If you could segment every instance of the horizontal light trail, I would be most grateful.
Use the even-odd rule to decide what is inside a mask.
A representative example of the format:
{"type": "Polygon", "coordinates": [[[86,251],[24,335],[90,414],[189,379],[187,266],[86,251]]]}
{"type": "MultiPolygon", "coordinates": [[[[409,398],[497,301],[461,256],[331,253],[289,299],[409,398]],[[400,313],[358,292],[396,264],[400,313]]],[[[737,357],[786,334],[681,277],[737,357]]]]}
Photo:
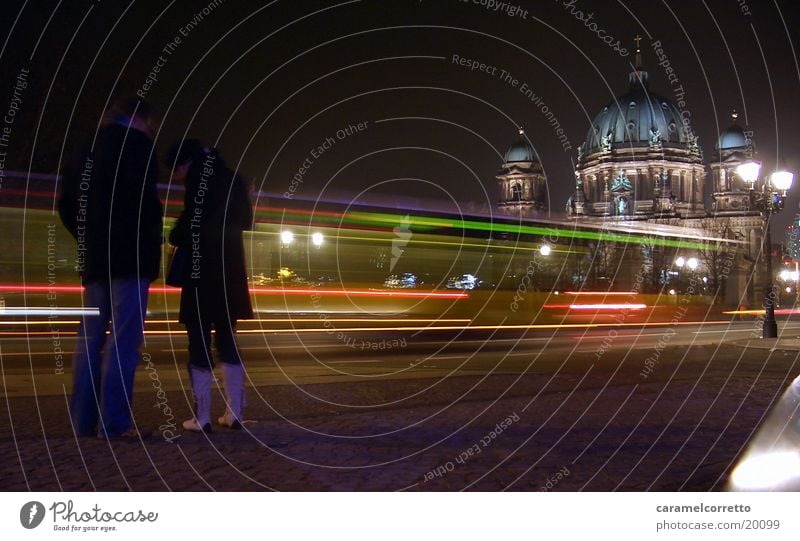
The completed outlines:
{"type": "Polygon", "coordinates": [[[563,239],[579,239],[638,244],[644,242],[661,246],[684,248],[704,249],[708,245],[694,238],[669,238],[663,233],[654,230],[652,235],[645,232],[617,232],[604,229],[599,231],[582,229],[564,223],[565,227],[517,224],[505,222],[498,222],[401,214],[358,211],[350,211],[343,213],[258,206],[256,210],[256,216],[263,221],[270,223],[292,221],[297,221],[305,227],[336,227],[342,230],[342,225],[375,226],[380,227],[389,232],[402,223],[413,231],[420,233],[433,231],[438,229],[451,230],[467,230],[518,235],[557,237],[563,239]]]}
{"type": "Polygon", "coordinates": [[[637,292],[629,291],[631,292],[622,292],[600,291],[581,291],[577,292],[571,291],[567,291],[563,293],[566,295],[579,296],[583,295],[586,296],[632,296],[637,294],[637,292]]]}
{"type": "MultiPolygon", "coordinates": [[[[482,244],[459,241],[438,241],[414,239],[409,239],[406,243],[410,245],[417,244],[422,245],[443,246],[455,248],[475,248],[495,250],[509,250],[515,252],[540,252],[540,246],[525,246],[518,244],[513,245],[493,244],[489,242],[482,244]]],[[[337,234],[325,238],[329,240],[356,241],[379,242],[389,243],[396,242],[396,238],[370,237],[362,237],[358,236],[337,234]]],[[[552,253],[573,254],[587,253],[588,249],[572,249],[560,248],[555,245],[552,249],[552,253]]],[[[279,236],[280,232],[275,231],[272,235],[279,236]]]]}
{"type": "MultiPolygon", "coordinates": [[[[344,296],[373,297],[418,298],[463,299],[469,297],[466,292],[457,292],[386,290],[343,289],[329,290],[324,289],[276,288],[257,288],[249,288],[250,294],[261,295],[293,295],[344,296]]],[[[82,286],[61,286],[0,284],[0,291],[26,293],[49,293],[53,292],[70,293],[81,293],[83,290],[82,286]]],[[[149,293],[177,294],[181,293],[181,288],[154,286],[149,289],[149,293]]]]}
{"type": "MultiPolygon", "coordinates": [[[[402,332],[412,331],[419,332],[456,331],[518,330],[608,328],[668,327],[694,325],[712,325],[731,324],[728,320],[713,321],[661,322],[629,323],[541,324],[495,325],[436,326],[362,327],[344,327],[333,329],[328,328],[304,329],[248,329],[238,330],[236,334],[273,334],[312,333],[331,334],[337,332],[389,332],[393,331],[402,332]]],[[[0,336],[39,335],[51,335],[51,333],[42,331],[34,331],[25,333],[6,331],[8,332],[0,332],[0,336]]],[[[144,334],[155,335],[185,334],[180,330],[146,330],[144,334]]]]}
{"type": "Polygon", "coordinates": [[[520,225],[500,222],[496,223],[473,220],[455,219],[432,217],[423,217],[411,215],[405,218],[401,216],[386,213],[348,212],[344,219],[355,223],[384,224],[388,227],[394,227],[400,225],[400,219],[413,230],[424,231],[436,228],[449,229],[466,229],[496,233],[508,233],[518,235],[528,235],[554,237],[566,239],[585,239],[609,242],[632,243],[639,243],[646,242],[654,245],[687,248],[704,249],[706,244],[693,239],[679,239],[665,238],[654,235],[650,235],[627,233],[619,233],[605,230],[601,232],[549,226],[520,225]]]}
{"type": "MultiPolygon", "coordinates": [[[[472,320],[465,318],[422,319],[416,318],[403,319],[377,318],[326,318],[323,320],[338,323],[381,323],[394,322],[423,323],[428,322],[433,323],[437,322],[448,323],[467,323],[472,320]]],[[[314,323],[318,323],[322,318],[268,318],[264,319],[248,319],[238,320],[238,324],[255,323],[287,323],[291,324],[314,323]]],[[[4,321],[0,320],[0,326],[7,325],[30,325],[79,324],[80,320],[62,320],[32,321],[18,320],[4,321]]],[[[180,324],[179,320],[146,320],[144,324],[180,324]]]]}
{"type": "MultiPolygon", "coordinates": [[[[749,310],[743,310],[723,311],[722,313],[726,315],[744,315],[765,316],[765,309],[751,309],[749,310]]],[[[775,315],[783,315],[800,314],[800,309],[796,308],[791,309],[775,309],[774,311],[775,315]]]]}
{"type": "Polygon", "coordinates": [[[99,309],[95,308],[48,308],[10,307],[0,308],[0,316],[8,315],[19,316],[51,316],[49,317],[64,315],[71,316],[94,315],[99,315],[99,309]]]}
{"type": "Polygon", "coordinates": [[[72,325],[76,325],[80,323],[79,321],[75,320],[51,320],[43,321],[39,320],[31,321],[20,320],[2,321],[0,319],[0,327],[8,325],[22,325],[26,326],[33,325],[31,326],[50,325],[65,325],[63,324],[72,325]]]}
{"type": "Polygon", "coordinates": [[[611,310],[640,310],[648,307],[646,304],[618,303],[613,303],[605,304],[601,303],[599,304],[549,304],[543,305],[543,308],[550,309],[588,310],[602,310],[606,309],[611,310]]]}
{"type": "Polygon", "coordinates": [[[569,309],[574,310],[600,310],[604,309],[625,310],[640,310],[646,308],[647,304],[635,304],[620,303],[616,304],[575,304],[569,305],[569,309]]]}

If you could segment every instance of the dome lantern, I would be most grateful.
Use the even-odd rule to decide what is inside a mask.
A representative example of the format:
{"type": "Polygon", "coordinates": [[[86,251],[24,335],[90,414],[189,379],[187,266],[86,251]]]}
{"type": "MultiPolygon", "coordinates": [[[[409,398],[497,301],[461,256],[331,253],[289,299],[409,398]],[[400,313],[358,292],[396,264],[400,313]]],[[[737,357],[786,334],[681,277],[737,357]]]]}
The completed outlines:
{"type": "Polygon", "coordinates": [[[504,156],[504,163],[517,163],[540,162],[537,154],[525,135],[524,129],[521,126],[518,131],[519,133],[519,139],[509,147],[504,156]]]}
{"type": "Polygon", "coordinates": [[[717,150],[726,151],[736,149],[746,149],[750,144],[743,128],[738,123],[738,114],[735,108],[732,110],[731,117],[733,124],[721,132],[716,146],[717,150]]]}

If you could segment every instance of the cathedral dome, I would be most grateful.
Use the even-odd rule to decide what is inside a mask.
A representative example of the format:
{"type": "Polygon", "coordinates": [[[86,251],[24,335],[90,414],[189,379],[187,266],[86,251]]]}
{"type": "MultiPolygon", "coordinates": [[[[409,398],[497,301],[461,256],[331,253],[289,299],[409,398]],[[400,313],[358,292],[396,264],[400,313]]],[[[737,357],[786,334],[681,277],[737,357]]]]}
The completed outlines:
{"type": "Polygon", "coordinates": [[[584,149],[584,154],[591,154],[611,145],[618,146],[646,146],[655,142],[668,146],[688,145],[690,141],[691,131],[684,128],[683,121],[679,110],[672,101],[650,91],[647,86],[647,72],[635,71],[629,77],[630,87],[628,92],[618,97],[602,108],[595,118],[588,132],[584,149]]]}
{"type": "Polygon", "coordinates": [[[721,133],[716,147],[720,150],[728,150],[748,147],[748,141],[745,135],[743,128],[736,123],[738,116],[735,110],[731,116],[734,122],[735,123],[721,133]]]}
{"type": "Polygon", "coordinates": [[[529,143],[524,134],[524,130],[520,127],[519,134],[519,139],[509,147],[504,156],[504,163],[538,162],[539,162],[538,156],[530,143],[529,143]]]}

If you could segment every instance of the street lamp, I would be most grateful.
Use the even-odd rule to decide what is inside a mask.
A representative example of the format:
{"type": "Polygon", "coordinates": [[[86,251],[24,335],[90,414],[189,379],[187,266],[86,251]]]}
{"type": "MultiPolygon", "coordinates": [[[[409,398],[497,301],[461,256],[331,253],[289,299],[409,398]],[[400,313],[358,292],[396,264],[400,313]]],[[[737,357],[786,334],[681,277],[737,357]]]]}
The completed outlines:
{"type": "Polygon", "coordinates": [[[539,250],[541,255],[544,256],[549,256],[552,250],[550,246],[546,244],[543,244],[540,248],[539,250]]]}
{"type": "Polygon", "coordinates": [[[323,234],[319,232],[314,232],[316,233],[313,233],[311,238],[314,246],[319,247],[323,245],[324,239],[323,234]]]}
{"type": "Polygon", "coordinates": [[[283,245],[291,245],[294,239],[294,236],[292,232],[287,230],[283,230],[280,235],[281,241],[283,245]]]}
{"type": "Polygon", "coordinates": [[[684,257],[680,256],[675,261],[675,265],[681,268],[686,264],[686,261],[684,257]]]}
{"type": "Polygon", "coordinates": [[[765,316],[763,323],[762,338],[776,338],[778,334],[774,311],[775,297],[772,274],[770,221],[772,213],[776,213],[782,211],[787,191],[792,186],[793,174],[786,171],[778,171],[770,175],[768,183],[765,179],[757,189],[756,184],[761,168],[759,162],[751,161],[739,165],[736,170],[737,174],[750,185],[750,195],[752,207],[760,212],[764,218],[764,245],[761,252],[765,254],[766,259],[767,281],[764,300],[765,316]]]}

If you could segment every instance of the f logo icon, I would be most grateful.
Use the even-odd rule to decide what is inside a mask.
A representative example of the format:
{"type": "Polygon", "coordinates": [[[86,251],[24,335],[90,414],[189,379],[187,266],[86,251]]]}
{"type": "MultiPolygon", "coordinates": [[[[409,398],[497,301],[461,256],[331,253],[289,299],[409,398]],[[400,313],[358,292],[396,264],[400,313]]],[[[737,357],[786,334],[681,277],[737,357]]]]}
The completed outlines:
{"type": "Polygon", "coordinates": [[[33,529],[39,526],[45,517],[45,509],[43,503],[36,501],[31,501],[22,506],[20,513],[20,521],[22,526],[27,529],[33,529]]]}

